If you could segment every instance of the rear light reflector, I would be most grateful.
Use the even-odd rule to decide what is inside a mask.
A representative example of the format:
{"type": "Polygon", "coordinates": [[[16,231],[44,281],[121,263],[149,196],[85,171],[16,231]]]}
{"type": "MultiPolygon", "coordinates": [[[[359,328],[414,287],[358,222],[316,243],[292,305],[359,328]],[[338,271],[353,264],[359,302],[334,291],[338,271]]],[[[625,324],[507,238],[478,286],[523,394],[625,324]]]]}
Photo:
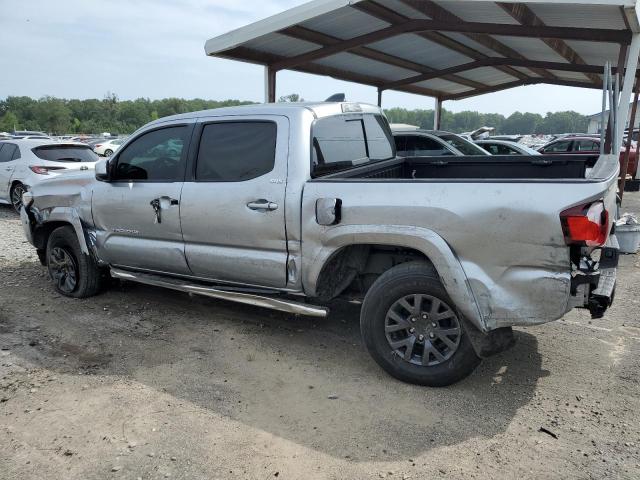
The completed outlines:
{"type": "Polygon", "coordinates": [[[50,171],[60,170],[64,170],[66,168],[62,167],[55,167],[33,166],[29,166],[30,170],[37,174],[42,175],[48,175],[50,171]]]}
{"type": "Polygon", "coordinates": [[[595,246],[603,246],[606,242],[610,231],[609,224],[609,214],[601,200],[595,203],[573,207],[562,212],[560,216],[566,244],[568,245],[595,246]]]}

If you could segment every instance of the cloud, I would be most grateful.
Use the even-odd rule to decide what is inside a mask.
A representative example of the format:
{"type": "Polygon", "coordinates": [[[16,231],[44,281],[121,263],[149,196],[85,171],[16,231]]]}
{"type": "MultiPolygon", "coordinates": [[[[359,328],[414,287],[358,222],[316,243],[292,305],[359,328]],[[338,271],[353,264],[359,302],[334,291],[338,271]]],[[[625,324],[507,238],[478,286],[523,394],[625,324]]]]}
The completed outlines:
{"type": "MultiPolygon", "coordinates": [[[[303,3],[305,0],[263,0],[259,1],[215,0],[113,0],[106,2],[91,0],[3,0],[0,18],[0,42],[3,46],[3,73],[0,77],[0,96],[15,95],[43,96],[50,95],[71,98],[101,98],[108,90],[124,98],[201,97],[213,99],[235,98],[259,101],[263,98],[263,71],[259,66],[205,57],[204,44],[207,39],[303,3]]],[[[540,112],[575,109],[583,113],[593,113],[599,109],[599,93],[561,87],[538,86],[457,102],[446,102],[445,107],[455,111],[469,109],[510,114],[516,109],[540,112]]],[[[323,99],[336,92],[345,92],[349,99],[376,102],[376,93],[373,88],[295,72],[281,72],[278,78],[278,93],[282,95],[295,92],[308,99],[323,99]]],[[[409,108],[432,108],[433,99],[388,91],[384,96],[386,106],[403,106],[409,108]]]]}

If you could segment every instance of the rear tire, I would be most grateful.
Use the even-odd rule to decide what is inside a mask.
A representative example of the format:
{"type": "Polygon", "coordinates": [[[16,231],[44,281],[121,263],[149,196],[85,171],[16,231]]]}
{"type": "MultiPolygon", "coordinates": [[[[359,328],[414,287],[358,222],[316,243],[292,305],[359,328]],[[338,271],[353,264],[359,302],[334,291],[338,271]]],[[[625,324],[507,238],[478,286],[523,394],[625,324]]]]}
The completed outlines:
{"type": "Polygon", "coordinates": [[[63,295],[74,298],[86,298],[96,295],[100,291],[104,275],[92,256],[83,254],[80,247],[75,231],[70,225],[58,228],[52,232],[48,239],[46,253],[46,264],[51,278],[57,291],[63,295]]]}
{"type": "Polygon", "coordinates": [[[396,266],[380,276],[367,293],[361,312],[361,330],[364,342],[370,354],[379,365],[392,376],[405,382],[432,387],[444,387],[455,383],[470,375],[481,361],[476,354],[469,338],[464,329],[464,322],[438,278],[432,266],[424,262],[412,262],[396,266]]]}
{"type": "Polygon", "coordinates": [[[10,196],[11,203],[15,210],[19,213],[22,206],[22,194],[28,191],[28,187],[18,182],[11,187],[10,196]]]}

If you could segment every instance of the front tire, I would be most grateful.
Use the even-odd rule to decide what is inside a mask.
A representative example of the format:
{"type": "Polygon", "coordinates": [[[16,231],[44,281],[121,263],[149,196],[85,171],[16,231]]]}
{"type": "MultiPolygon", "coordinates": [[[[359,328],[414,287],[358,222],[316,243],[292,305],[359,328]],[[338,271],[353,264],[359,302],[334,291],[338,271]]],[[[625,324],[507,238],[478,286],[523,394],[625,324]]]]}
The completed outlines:
{"type": "Polygon", "coordinates": [[[481,361],[476,354],[464,327],[464,322],[431,266],[424,262],[411,262],[396,266],[380,276],[367,293],[361,312],[361,330],[364,342],[373,359],[390,375],[405,382],[432,387],[443,387],[456,383],[471,374],[481,361]]]}
{"type": "Polygon", "coordinates": [[[52,232],[48,240],[46,252],[46,262],[50,277],[57,291],[63,295],[74,298],[86,298],[96,295],[101,289],[103,274],[93,258],[82,253],[75,231],[70,225],[58,228],[52,232]]]}
{"type": "Polygon", "coordinates": [[[114,150],[108,149],[104,152],[104,156],[107,157],[107,158],[112,156],[114,152],[112,151],[114,150]]]}

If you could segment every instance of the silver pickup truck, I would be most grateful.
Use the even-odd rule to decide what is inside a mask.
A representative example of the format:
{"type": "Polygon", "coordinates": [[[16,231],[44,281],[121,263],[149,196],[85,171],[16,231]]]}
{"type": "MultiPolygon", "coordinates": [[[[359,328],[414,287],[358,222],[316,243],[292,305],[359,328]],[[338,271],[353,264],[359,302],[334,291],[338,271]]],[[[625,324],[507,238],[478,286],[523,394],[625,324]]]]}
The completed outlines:
{"type": "Polygon", "coordinates": [[[618,156],[398,157],[386,118],[378,107],[355,103],[318,103],[245,106],[184,114],[155,121],[136,131],[114,156],[97,164],[95,174],[72,173],[44,182],[24,195],[21,215],[25,230],[60,294],[81,298],[97,294],[110,277],[305,315],[327,316],[326,303],[340,296],[362,301],[361,328],[365,345],[377,363],[390,374],[405,381],[432,386],[445,386],[468,376],[482,359],[512,346],[514,339],[511,327],[540,324],[558,319],[574,308],[588,308],[594,317],[601,317],[613,300],[618,254],[614,229],[618,156]]]}

